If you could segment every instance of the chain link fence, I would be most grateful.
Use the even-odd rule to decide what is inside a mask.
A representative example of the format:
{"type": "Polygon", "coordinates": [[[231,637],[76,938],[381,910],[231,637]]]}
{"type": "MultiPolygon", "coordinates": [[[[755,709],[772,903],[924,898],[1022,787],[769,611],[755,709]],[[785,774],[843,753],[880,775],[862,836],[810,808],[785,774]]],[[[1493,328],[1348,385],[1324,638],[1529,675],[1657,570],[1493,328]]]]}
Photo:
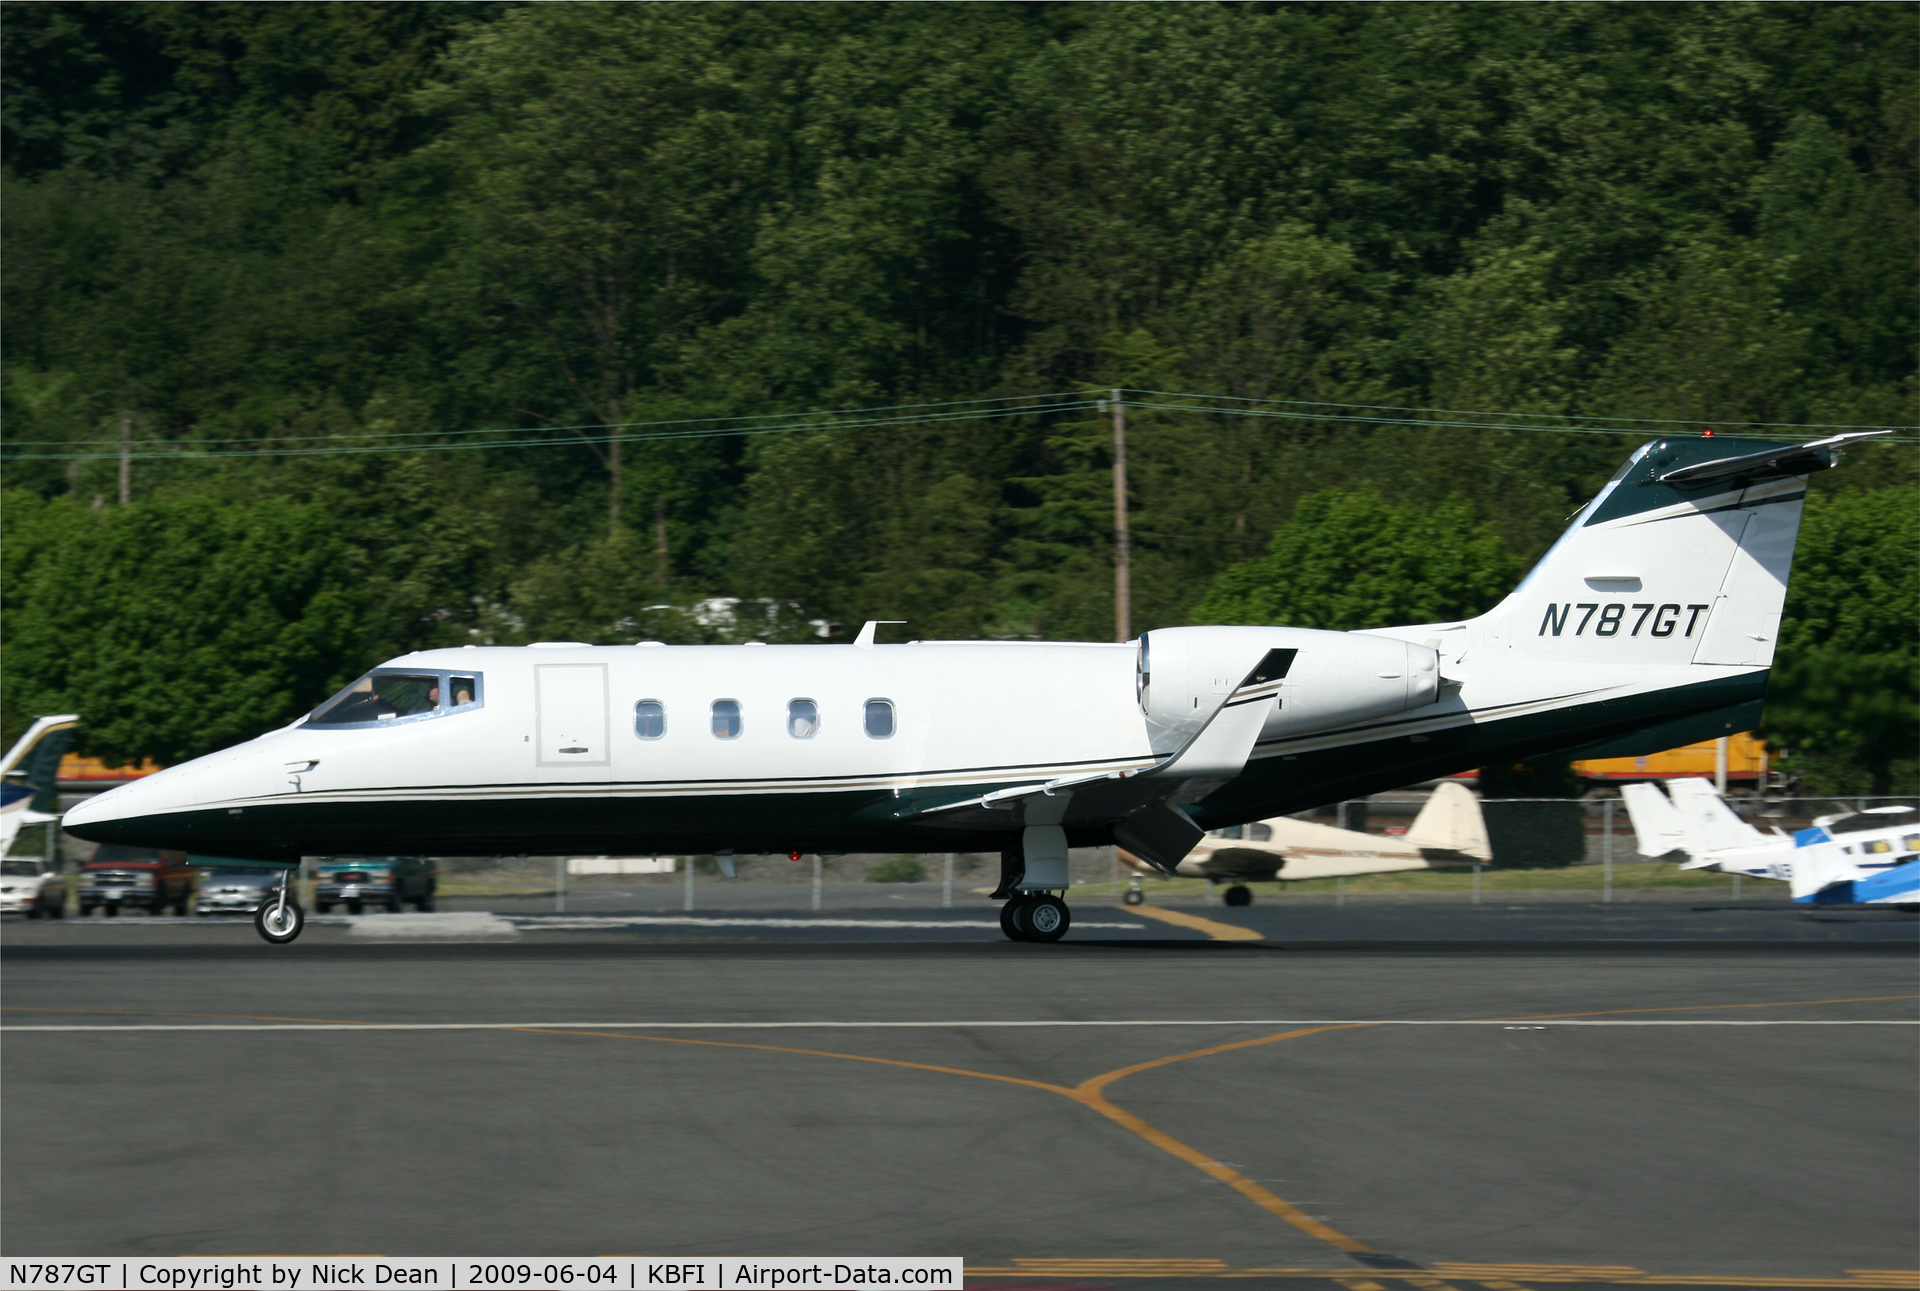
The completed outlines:
{"type": "MultiPolygon", "coordinates": [[[[442,910],[490,910],[502,913],[635,911],[994,909],[987,896],[999,881],[1000,857],[996,851],[922,855],[858,854],[834,856],[734,855],[730,878],[717,856],[611,858],[574,856],[440,857],[438,905],[442,910]]],[[[1252,886],[1262,900],[1306,903],[1461,902],[1788,900],[1785,884],[1680,868],[1685,853],[1642,858],[1623,802],[1609,793],[1577,799],[1482,799],[1493,863],[1252,886]]],[[[1219,904],[1223,885],[1196,878],[1167,879],[1132,867],[1111,847],[1073,849],[1070,870],[1075,902],[1121,903],[1132,890],[1156,904],[1219,904]]],[[[1826,817],[1850,817],[1877,806],[1920,806],[1920,796],[1856,797],[1782,797],[1734,793],[1726,798],[1732,809],[1764,834],[1793,832],[1826,817]]],[[[1405,834],[1428,794],[1411,789],[1354,799],[1296,814],[1299,818],[1385,839],[1405,834]]],[[[69,872],[95,857],[94,845],[56,831],[30,830],[69,872]]]]}

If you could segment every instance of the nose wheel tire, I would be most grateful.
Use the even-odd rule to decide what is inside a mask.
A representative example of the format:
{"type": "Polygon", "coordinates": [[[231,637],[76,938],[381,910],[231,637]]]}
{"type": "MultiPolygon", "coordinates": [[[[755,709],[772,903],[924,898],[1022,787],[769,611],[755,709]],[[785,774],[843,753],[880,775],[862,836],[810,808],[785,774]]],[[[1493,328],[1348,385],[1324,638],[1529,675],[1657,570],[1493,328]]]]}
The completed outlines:
{"type": "Polygon", "coordinates": [[[272,944],[286,944],[297,938],[304,927],[304,915],[297,901],[289,896],[283,905],[276,899],[271,898],[260,905],[253,916],[256,930],[263,939],[272,944]]]}
{"type": "Polygon", "coordinates": [[[1131,906],[1136,906],[1144,903],[1144,892],[1137,886],[1131,888],[1124,893],[1122,899],[1124,904],[1131,906]]]}
{"type": "Polygon", "coordinates": [[[1251,890],[1244,885],[1233,885],[1227,889],[1223,895],[1224,904],[1229,907],[1241,907],[1250,906],[1254,900],[1251,890]]]}

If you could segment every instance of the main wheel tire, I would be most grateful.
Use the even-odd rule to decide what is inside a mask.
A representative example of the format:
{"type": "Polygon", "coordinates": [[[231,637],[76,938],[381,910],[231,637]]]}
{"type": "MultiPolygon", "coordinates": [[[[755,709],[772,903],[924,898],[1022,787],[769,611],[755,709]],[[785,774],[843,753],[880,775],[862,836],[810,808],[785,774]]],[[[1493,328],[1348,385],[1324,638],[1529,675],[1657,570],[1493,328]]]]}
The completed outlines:
{"type": "Polygon", "coordinates": [[[1243,907],[1250,906],[1253,901],[1253,895],[1250,889],[1244,885],[1233,885],[1227,889],[1223,895],[1223,903],[1229,907],[1243,907]]]}
{"type": "Polygon", "coordinates": [[[119,913],[119,904],[115,902],[113,903],[108,903],[105,908],[105,917],[117,917],[119,913]]]}
{"type": "Polygon", "coordinates": [[[1129,889],[1123,896],[1123,903],[1131,906],[1144,904],[1144,893],[1138,889],[1129,889]]]}
{"type": "Polygon", "coordinates": [[[348,914],[357,916],[363,913],[364,906],[362,902],[356,900],[352,900],[345,903],[348,914]]]}
{"type": "Polygon", "coordinates": [[[416,901],[416,910],[421,913],[430,913],[435,911],[435,890],[431,887],[416,901]]]}
{"type": "Polygon", "coordinates": [[[298,937],[304,926],[304,915],[297,901],[289,895],[283,910],[277,899],[270,899],[257,908],[254,917],[255,929],[264,940],[276,945],[289,943],[298,937]]]}
{"type": "Polygon", "coordinates": [[[1059,898],[1049,895],[1040,895],[1030,900],[1024,913],[1023,921],[1027,932],[1027,940],[1045,943],[1057,942],[1064,936],[1071,924],[1070,910],[1059,898]]]}
{"type": "Polygon", "coordinates": [[[1011,940],[1018,941],[1030,940],[1030,934],[1025,918],[1030,898],[1020,895],[1016,895],[1005,902],[1000,911],[1000,924],[1004,934],[1011,940]]]}
{"type": "Polygon", "coordinates": [[[405,905],[404,898],[397,894],[386,903],[387,912],[393,914],[404,913],[405,905]]]}

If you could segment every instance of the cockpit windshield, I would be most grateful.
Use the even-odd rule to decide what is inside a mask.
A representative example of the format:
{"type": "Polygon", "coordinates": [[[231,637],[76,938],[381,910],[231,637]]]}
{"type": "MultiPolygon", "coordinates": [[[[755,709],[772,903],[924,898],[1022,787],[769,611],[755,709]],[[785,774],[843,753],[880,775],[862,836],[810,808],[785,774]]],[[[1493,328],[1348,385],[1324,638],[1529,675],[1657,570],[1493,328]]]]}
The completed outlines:
{"type": "Polygon", "coordinates": [[[479,701],[479,677],[471,674],[455,676],[444,673],[372,672],[314,712],[306,726],[364,726],[434,716],[457,709],[476,706],[479,701]]]}

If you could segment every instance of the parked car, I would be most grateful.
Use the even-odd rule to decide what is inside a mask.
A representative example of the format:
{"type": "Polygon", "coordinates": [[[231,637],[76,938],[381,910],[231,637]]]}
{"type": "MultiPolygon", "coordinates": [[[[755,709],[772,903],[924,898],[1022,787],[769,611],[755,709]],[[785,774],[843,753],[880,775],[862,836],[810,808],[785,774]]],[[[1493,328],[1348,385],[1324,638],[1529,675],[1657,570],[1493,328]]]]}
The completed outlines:
{"type": "Polygon", "coordinates": [[[344,904],[349,914],[360,914],[370,904],[398,914],[409,901],[421,912],[433,911],[438,867],[432,859],[416,857],[337,857],[324,859],[318,864],[313,901],[317,913],[326,914],[337,904],[344,904]]]}
{"type": "Polygon", "coordinates": [[[233,868],[202,869],[194,907],[196,915],[234,914],[251,916],[262,902],[273,894],[282,873],[277,869],[233,868]]]}
{"type": "Polygon", "coordinates": [[[66,879],[40,858],[15,857],[0,860],[0,914],[18,913],[30,918],[63,917],[66,898],[66,879]]]}
{"type": "Polygon", "coordinates": [[[110,918],[125,908],[134,908],[159,916],[170,908],[176,915],[185,916],[192,899],[194,874],[183,851],[166,851],[104,843],[96,852],[94,858],[80,868],[76,901],[83,918],[99,907],[110,918]]]}

